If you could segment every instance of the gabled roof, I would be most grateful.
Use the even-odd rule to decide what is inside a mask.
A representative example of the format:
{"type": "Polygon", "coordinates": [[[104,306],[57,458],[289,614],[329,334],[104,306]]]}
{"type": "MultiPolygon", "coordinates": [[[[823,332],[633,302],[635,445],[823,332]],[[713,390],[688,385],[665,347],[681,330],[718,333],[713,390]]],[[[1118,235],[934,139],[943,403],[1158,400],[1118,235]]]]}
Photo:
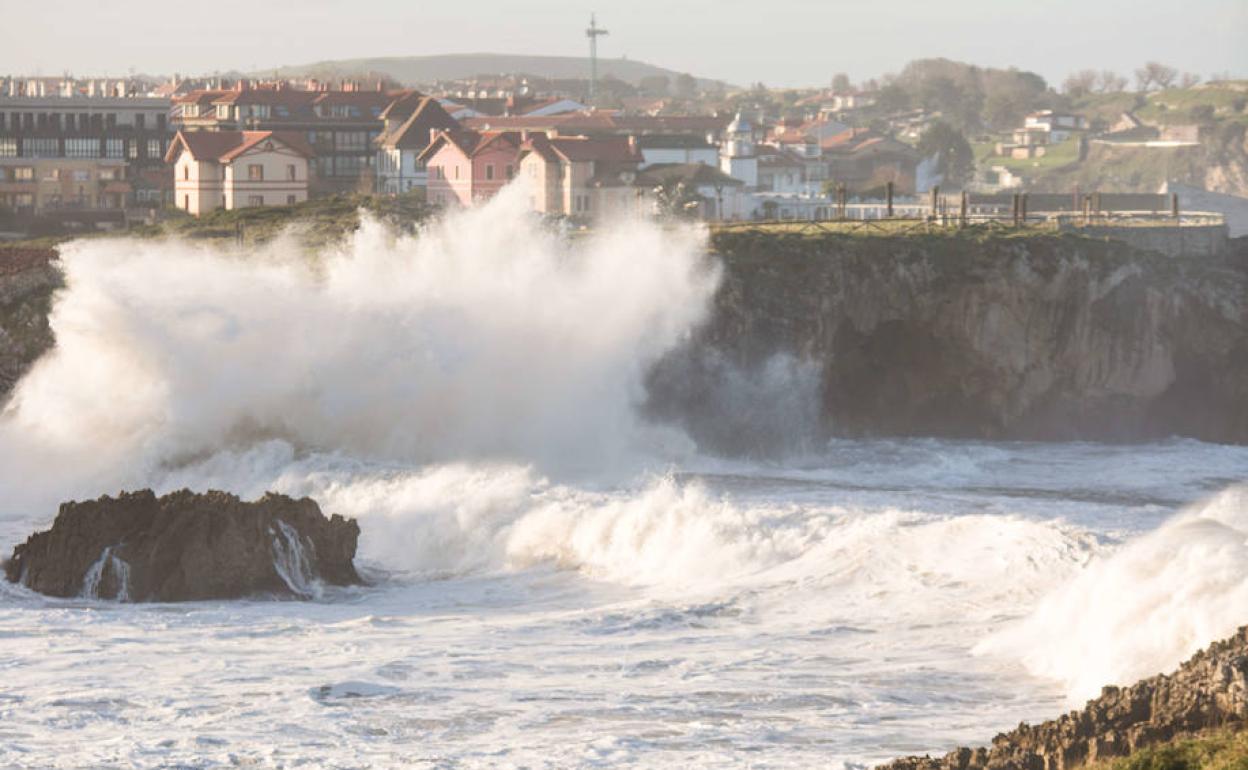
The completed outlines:
{"type": "Polygon", "coordinates": [[[704,164],[689,163],[687,164],[655,164],[643,170],[636,179],[636,184],[640,186],[651,185],[655,186],[671,181],[679,181],[693,186],[716,185],[724,187],[739,187],[745,184],[742,180],[730,176],[715,167],[704,164]]]}
{"type": "Polygon", "coordinates": [[[267,140],[273,140],[307,158],[315,157],[315,153],[300,134],[294,132],[272,131],[179,131],[170,145],[165,158],[166,162],[173,163],[184,148],[195,161],[212,161],[228,163],[267,140]]]}
{"type": "Polygon", "coordinates": [[[386,107],[381,113],[379,117],[384,120],[404,120],[412,114],[426,97],[421,92],[414,90],[406,90],[397,95],[386,107]]]}
{"type": "Polygon", "coordinates": [[[377,145],[391,149],[401,149],[418,150],[423,149],[430,144],[432,130],[456,130],[460,125],[450,116],[435,98],[426,96],[420,98],[412,112],[402,124],[392,131],[384,134],[378,138],[377,145]]]}
{"type": "Polygon", "coordinates": [[[570,163],[581,162],[590,162],[628,165],[641,163],[644,159],[626,137],[589,138],[585,137],[560,137],[550,138],[543,134],[537,134],[529,139],[522,147],[522,151],[527,150],[534,151],[550,163],[559,160],[570,163]]]}
{"type": "Polygon", "coordinates": [[[501,144],[517,148],[521,145],[520,132],[508,131],[478,132],[463,129],[439,130],[433,139],[417,157],[418,161],[426,161],[433,157],[442,147],[449,144],[455,147],[467,158],[472,158],[489,148],[501,144]]]}

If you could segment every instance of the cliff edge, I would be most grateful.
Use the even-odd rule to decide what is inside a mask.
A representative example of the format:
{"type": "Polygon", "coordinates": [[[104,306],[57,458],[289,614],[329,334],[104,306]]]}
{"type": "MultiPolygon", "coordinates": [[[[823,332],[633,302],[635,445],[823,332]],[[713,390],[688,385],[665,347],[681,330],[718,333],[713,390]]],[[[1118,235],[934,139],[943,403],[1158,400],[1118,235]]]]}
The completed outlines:
{"type": "MultiPolygon", "coordinates": [[[[747,232],[716,232],[712,244],[724,263],[724,277],[710,320],[690,342],[658,363],[648,378],[650,414],[682,424],[706,450],[749,451],[749,436],[760,432],[722,391],[733,381],[757,381],[778,357],[810,375],[817,436],[930,436],[985,439],[1134,441],[1181,436],[1222,443],[1248,442],[1248,243],[1234,241],[1227,259],[1170,258],[1120,243],[1071,235],[936,234],[917,236],[801,235],[747,232]]],[[[782,381],[769,398],[783,399],[782,381]]]]}

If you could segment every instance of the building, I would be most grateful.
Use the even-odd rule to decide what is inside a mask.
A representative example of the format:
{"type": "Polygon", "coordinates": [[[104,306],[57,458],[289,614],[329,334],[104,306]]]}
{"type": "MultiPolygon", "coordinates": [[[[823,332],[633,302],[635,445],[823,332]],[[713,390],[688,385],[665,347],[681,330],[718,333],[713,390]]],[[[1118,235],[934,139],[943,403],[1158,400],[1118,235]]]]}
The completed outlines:
{"type": "Polygon", "coordinates": [[[427,201],[444,206],[469,206],[492,197],[515,175],[516,159],[523,136],[517,131],[475,131],[458,129],[438,131],[424,151],[415,160],[428,168],[427,201]]]}
{"type": "Polygon", "coordinates": [[[879,196],[891,181],[896,195],[910,195],[916,191],[916,174],[919,158],[918,152],[911,146],[870,129],[852,129],[824,140],[821,144],[822,153],[827,162],[827,177],[829,181],[844,185],[851,195],[879,196]]]}
{"type": "Polygon", "coordinates": [[[635,141],[624,137],[591,138],[583,137],[551,137],[537,133],[523,142],[517,155],[519,172],[532,192],[531,208],[539,213],[585,219],[594,218],[627,209],[636,197],[633,183],[644,158],[635,141]]]}
{"type": "Polygon", "coordinates": [[[418,160],[437,131],[457,129],[458,124],[435,98],[412,92],[394,100],[381,114],[384,126],[382,134],[377,138],[377,190],[389,194],[406,193],[427,187],[427,170],[424,163],[418,160]]]}
{"type": "Polygon", "coordinates": [[[309,162],[315,155],[301,135],[293,132],[255,131],[178,131],[165,158],[173,166],[176,205],[191,214],[198,215],[221,208],[232,209],[247,207],[290,205],[307,200],[309,187],[309,162]]]}
{"type": "Polygon", "coordinates": [[[1043,133],[1047,133],[1046,144],[1056,144],[1066,141],[1075,131],[1084,131],[1088,129],[1088,121],[1084,116],[1066,113],[1060,113],[1053,110],[1042,110],[1026,115],[1024,122],[1024,129],[1038,130],[1043,133]]]}
{"type": "Polygon", "coordinates": [[[748,219],[754,216],[756,203],[753,196],[747,193],[744,182],[728,175],[712,165],[697,163],[654,164],[644,169],[635,180],[635,185],[643,191],[647,200],[653,201],[656,189],[667,186],[680,185],[696,198],[696,213],[699,218],[707,221],[748,219]]]}
{"type": "Polygon", "coordinates": [[[381,115],[394,99],[409,93],[364,89],[350,83],[341,90],[301,90],[286,82],[258,83],[239,81],[233,88],[196,90],[173,98],[175,127],[185,132],[259,130],[301,133],[315,152],[310,192],[327,194],[363,190],[372,191],[376,185],[377,139],[385,128],[381,115]]]}
{"type": "Polygon", "coordinates": [[[138,195],[134,182],[148,170],[161,168],[170,136],[168,100],[132,96],[126,81],[100,83],[65,80],[38,79],[11,81],[0,95],[0,204],[28,215],[43,215],[51,211],[100,209],[117,210],[136,205],[162,205],[164,192],[160,186],[143,185],[138,195]]]}
{"type": "MultiPolygon", "coordinates": [[[[761,192],[796,193],[807,192],[806,177],[806,160],[787,149],[766,145],[759,145],[756,150],[757,176],[757,190],[761,192]]],[[[817,156],[812,165],[823,166],[817,156]]]]}
{"type": "Polygon", "coordinates": [[[724,174],[742,181],[747,188],[756,188],[759,183],[759,166],[754,137],[754,129],[749,121],[738,114],[725,130],[725,139],[720,152],[720,169],[724,174]]]}
{"type": "Polygon", "coordinates": [[[643,167],[659,164],[700,164],[717,166],[719,162],[719,149],[712,137],[682,134],[673,135],[654,134],[635,137],[635,143],[643,157],[643,167]]]}

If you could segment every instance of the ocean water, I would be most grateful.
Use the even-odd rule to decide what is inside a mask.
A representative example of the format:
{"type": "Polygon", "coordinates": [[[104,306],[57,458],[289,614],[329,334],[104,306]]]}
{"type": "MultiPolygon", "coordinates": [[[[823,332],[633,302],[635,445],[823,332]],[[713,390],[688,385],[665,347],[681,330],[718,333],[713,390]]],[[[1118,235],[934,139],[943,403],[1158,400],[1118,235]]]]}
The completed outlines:
{"type": "MultiPolygon", "coordinates": [[[[1113,684],[1161,672],[1248,619],[1248,449],[1177,440],[1139,446],[890,440],[845,441],[752,459],[711,457],[674,429],[638,418],[645,369],[704,320],[719,277],[697,230],[625,222],[591,239],[564,243],[531,222],[516,191],[407,239],[370,224],[349,244],[310,262],[288,241],[246,255],[179,243],[87,242],[66,249],[67,286],[52,312],[59,345],[25,378],[0,418],[0,553],[51,521],[59,501],[142,487],[228,490],[250,498],[269,490],[315,498],[324,510],[360,519],[359,564],[370,585],[320,591],[316,600],[143,605],[81,599],[55,600],[0,582],[0,766],[552,767],[852,767],[986,740],[1021,721],[1048,718],[1113,684]]],[[[780,377],[770,384],[778,401],[792,391],[780,377]]]]}

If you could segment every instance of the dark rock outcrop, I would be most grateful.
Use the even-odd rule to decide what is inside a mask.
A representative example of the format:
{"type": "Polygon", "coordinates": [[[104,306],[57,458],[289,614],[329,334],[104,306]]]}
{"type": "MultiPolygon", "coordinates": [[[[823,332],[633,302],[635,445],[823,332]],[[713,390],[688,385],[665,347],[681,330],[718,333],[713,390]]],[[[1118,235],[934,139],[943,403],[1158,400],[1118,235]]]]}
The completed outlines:
{"type": "Polygon", "coordinates": [[[50,250],[0,248],[0,407],[4,402],[9,392],[34,361],[53,345],[54,340],[48,317],[53,291],[62,285],[63,279],[55,264],[56,253],[50,250]]]}
{"type": "MultiPolygon", "coordinates": [[[[999,440],[1072,440],[1137,441],[1182,436],[1223,443],[1248,443],[1248,264],[1241,242],[1227,258],[1172,258],[1119,243],[1068,235],[791,235],[747,232],[717,232],[712,242],[724,265],[724,278],[709,321],[689,343],[669,354],[650,371],[648,409],[654,417],[679,423],[708,451],[739,451],[724,429],[750,416],[725,394],[739,380],[763,382],[771,361],[778,356],[794,361],[794,370],[814,372],[818,436],[929,436],[999,440]]],[[[761,426],[746,424],[733,432],[746,442],[761,426]]],[[[772,400],[784,399],[785,391],[773,388],[772,400]]]]}
{"type": "Polygon", "coordinates": [[[1088,702],[1085,708],[1033,727],[1023,723],[1013,731],[995,736],[990,747],[974,749],[962,747],[940,758],[913,757],[896,760],[882,767],[888,770],[1067,770],[1091,761],[1128,755],[1137,750],[1209,729],[1220,728],[1242,729],[1248,726],[1248,625],[1226,640],[1217,642],[1188,660],[1175,673],[1151,677],[1126,688],[1105,687],[1100,697],[1088,702]]]}
{"type": "Polygon", "coordinates": [[[338,586],[361,582],[353,564],[359,533],[358,523],[335,514],[327,519],[314,501],[270,494],[250,504],[224,492],[194,493],[184,490],[158,498],[151,490],[146,490],[84,502],[63,503],[51,529],[34,534],[16,548],[4,568],[7,579],[49,596],[164,602],[232,598],[255,594],[313,596],[321,582],[338,586]]]}

